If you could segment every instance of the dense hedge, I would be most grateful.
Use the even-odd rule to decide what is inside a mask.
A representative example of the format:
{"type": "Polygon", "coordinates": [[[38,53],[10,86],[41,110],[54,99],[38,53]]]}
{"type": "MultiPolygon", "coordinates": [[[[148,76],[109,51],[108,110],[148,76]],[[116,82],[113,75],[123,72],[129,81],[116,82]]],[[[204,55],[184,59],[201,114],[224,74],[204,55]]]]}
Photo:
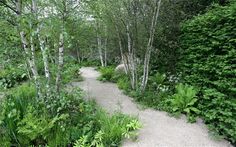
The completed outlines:
{"type": "Polygon", "coordinates": [[[185,22],[182,26],[182,30],[183,34],[181,38],[181,43],[183,51],[181,66],[184,71],[185,81],[200,88],[199,99],[199,103],[198,108],[202,111],[202,115],[206,123],[209,124],[210,128],[216,131],[232,142],[236,143],[236,1],[232,1],[229,5],[225,6],[214,5],[212,9],[205,14],[197,16],[191,20],[185,22]]]}

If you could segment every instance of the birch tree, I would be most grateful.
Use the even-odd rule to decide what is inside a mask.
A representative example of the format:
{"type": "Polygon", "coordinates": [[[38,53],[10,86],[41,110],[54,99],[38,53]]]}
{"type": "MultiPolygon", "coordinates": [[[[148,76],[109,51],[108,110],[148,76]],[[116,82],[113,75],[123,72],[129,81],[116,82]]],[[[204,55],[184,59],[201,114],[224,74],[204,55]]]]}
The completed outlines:
{"type": "Polygon", "coordinates": [[[56,90],[59,94],[60,92],[62,76],[62,72],[64,64],[64,42],[65,26],[65,22],[67,18],[67,1],[61,1],[62,7],[61,15],[62,17],[61,31],[60,34],[59,41],[58,58],[58,67],[56,81],[56,90]]]}
{"type": "Polygon", "coordinates": [[[148,80],[149,74],[150,63],[151,53],[153,49],[153,43],[156,27],[157,22],[159,14],[161,4],[161,0],[156,0],[154,10],[152,21],[150,28],[150,35],[147,46],[145,56],[144,62],[143,77],[141,86],[141,90],[145,90],[148,80]]]}
{"type": "MultiPolygon", "coordinates": [[[[35,83],[37,91],[38,97],[40,98],[42,97],[40,85],[39,78],[39,76],[35,62],[35,49],[33,36],[34,34],[32,26],[32,20],[30,23],[31,30],[32,32],[30,34],[30,41],[31,42],[27,41],[27,35],[23,29],[21,29],[22,27],[20,22],[18,22],[18,28],[23,48],[25,52],[26,57],[26,61],[27,60],[31,70],[35,83]]],[[[16,13],[19,21],[21,19],[22,11],[23,5],[22,7],[22,2],[21,0],[17,0],[15,4],[16,4],[16,13]]],[[[32,3],[31,8],[34,13],[36,7],[34,1],[32,1],[32,3]]]]}
{"type": "Polygon", "coordinates": [[[44,66],[45,78],[46,76],[47,81],[46,83],[47,95],[49,95],[51,87],[50,89],[50,76],[51,78],[50,73],[49,67],[48,56],[48,49],[47,45],[46,38],[44,38],[40,35],[39,31],[40,33],[40,28],[42,27],[39,27],[38,30],[38,37],[40,45],[40,49],[42,54],[44,66]]]}
{"type": "Polygon", "coordinates": [[[102,39],[100,34],[101,26],[100,28],[100,23],[97,19],[96,22],[96,27],[97,41],[97,46],[100,60],[102,68],[103,67],[105,66],[103,53],[102,48],[102,39]]]}
{"type": "Polygon", "coordinates": [[[105,36],[103,37],[105,37],[104,42],[104,66],[107,66],[107,47],[108,39],[107,26],[104,27],[105,36]]]}

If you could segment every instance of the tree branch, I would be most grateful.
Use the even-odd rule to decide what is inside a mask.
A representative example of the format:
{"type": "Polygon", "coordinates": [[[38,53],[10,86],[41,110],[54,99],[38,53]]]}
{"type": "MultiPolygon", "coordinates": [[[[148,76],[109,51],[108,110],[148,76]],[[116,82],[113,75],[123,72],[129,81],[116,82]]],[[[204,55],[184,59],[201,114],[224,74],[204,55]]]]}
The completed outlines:
{"type": "Polygon", "coordinates": [[[6,7],[8,8],[17,14],[20,13],[18,11],[9,5],[4,1],[0,1],[0,5],[1,4],[6,7]]]}

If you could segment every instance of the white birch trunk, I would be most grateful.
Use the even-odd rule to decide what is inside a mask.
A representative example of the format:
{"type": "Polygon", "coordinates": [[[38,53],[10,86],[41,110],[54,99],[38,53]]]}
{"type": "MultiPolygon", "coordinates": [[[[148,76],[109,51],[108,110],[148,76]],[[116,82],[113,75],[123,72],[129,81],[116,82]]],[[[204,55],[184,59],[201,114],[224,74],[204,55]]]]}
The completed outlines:
{"type": "Polygon", "coordinates": [[[119,47],[121,58],[121,62],[124,64],[125,68],[125,73],[128,74],[128,68],[127,65],[128,67],[127,60],[125,58],[125,56],[123,50],[122,42],[118,27],[117,26],[116,24],[115,26],[118,37],[118,41],[119,47]]]}
{"type": "Polygon", "coordinates": [[[59,45],[59,49],[58,64],[58,70],[56,80],[56,88],[57,92],[60,92],[61,80],[61,75],[63,67],[64,61],[64,36],[62,32],[60,35],[59,45]]]}
{"type": "MultiPolygon", "coordinates": [[[[32,75],[34,79],[37,92],[39,98],[41,98],[42,94],[41,93],[40,84],[38,80],[39,75],[38,74],[37,68],[35,62],[35,51],[33,39],[33,34],[30,34],[30,48],[28,43],[26,37],[26,35],[24,31],[20,31],[20,22],[17,27],[20,33],[21,42],[24,50],[26,59],[28,63],[30,69],[32,73],[32,75]],[[31,51],[30,49],[31,46],[31,51]]],[[[21,0],[17,0],[16,3],[17,17],[20,17],[22,12],[21,0]]],[[[34,4],[32,4],[32,8],[35,8],[34,4]]]]}
{"type": "Polygon", "coordinates": [[[105,66],[103,57],[102,46],[102,42],[101,37],[99,33],[100,25],[98,21],[96,23],[97,39],[97,44],[99,55],[100,61],[103,68],[105,66]]]}
{"type": "Polygon", "coordinates": [[[127,66],[130,72],[131,76],[131,83],[132,89],[135,89],[136,87],[136,77],[135,72],[136,68],[135,63],[134,57],[135,59],[134,54],[134,52],[132,48],[130,33],[129,24],[127,24],[126,29],[127,29],[127,33],[128,47],[128,55],[127,60],[128,58],[128,62],[127,66]]]}
{"type": "Polygon", "coordinates": [[[104,48],[104,66],[107,66],[107,38],[105,39],[104,48]]]}
{"type": "Polygon", "coordinates": [[[26,56],[26,59],[29,64],[31,70],[35,83],[37,91],[38,96],[40,99],[42,95],[41,93],[40,84],[38,80],[38,76],[39,77],[35,63],[35,57],[34,53],[35,51],[33,42],[33,38],[34,37],[30,36],[31,47],[31,51],[30,51],[28,43],[24,32],[22,30],[20,33],[21,39],[22,45],[23,43],[23,48],[25,52],[26,56]]]}
{"type": "Polygon", "coordinates": [[[141,86],[141,90],[145,91],[147,84],[149,75],[149,71],[150,59],[153,46],[153,42],[155,33],[155,29],[157,22],[159,14],[161,4],[161,0],[156,0],[155,9],[154,7],[154,12],[151,25],[150,30],[150,35],[146,51],[145,55],[144,66],[143,73],[143,77],[141,86]]]}
{"type": "Polygon", "coordinates": [[[107,66],[107,44],[108,40],[107,31],[107,26],[105,26],[104,32],[105,30],[105,35],[104,48],[104,66],[107,66]]]}
{"type": "MultiPolygon", "coordinates": [[[[38,31],[38,37],[40,45],[40,49],[42,54],[44,66],[44,70],[45,76],[47,80],[46,85],[47,95],[49,95],[50,89],[50,73],[48,61],[48,57],[47,53],[48,49],[46,43],[44,39],[42,39],[38,31]]],[[[39,31],[39,28],[38,29],[39,31]]]]}
{"type": "Polygon", "coordinates": [[[102,42],[100,36],[97,36],[98,48],[100,60],[100,61],[103,68],[105,66],[103,57],[102,46],[102,42]]]}

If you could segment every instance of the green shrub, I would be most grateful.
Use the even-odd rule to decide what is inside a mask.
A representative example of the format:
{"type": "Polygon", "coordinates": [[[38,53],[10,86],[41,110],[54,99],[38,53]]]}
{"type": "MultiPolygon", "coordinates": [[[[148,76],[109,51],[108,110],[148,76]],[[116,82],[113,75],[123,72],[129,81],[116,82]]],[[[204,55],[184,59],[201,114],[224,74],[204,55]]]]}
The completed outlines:
{"type": "Polygon", "coordinates": [[[155,87],[156,90],[158,86],[162,84],[164,84],[164,83],[167,78],[165,74],[162,74],[158,72],[152,76],[150,76],[149,81],[149,85],[152,85],[150,86],[155,87]]]}
{"type": "Polygon", "coordinates": [[[87,61],[83,61],[79,64],[81,64],[81,66],[89,67],[93,66],[96,67],[100,66],[100,61],[94,60],[95,61],[88,60],[87,61]]]}
{"type": "Polygon", "coordinates": [[[5,98],[3,103],[0,106],[0,145],[5,146],[71,146],[76,142],[77,143],[86,138],[85,144],[96,146],[98,145],[111,146],[118,146],[120,143],[122,138],[126,137],[133,136],[132,132],[140,127],[140,126],[136,119],[120,114],[111,115],[98,108],[94,102],[86,102],[82,99],[81,90],[74,91],[73,94],[62,93],[60,97],[53,93],[44,100],[37,100],[35,89],[26,84],[15,89],[5,98]]]}
{"type": "Polygon", "coordinates": [[[201,112],[195,107],[196,105],[197,99],[196,97],[197,91],[191,86],[180,84],[179,83],[176,87],[176,94],[173,95],[170,101],[172,109],[172,113],[173,112],[177,114],[183,113],[187,114],[189,120],[191,121],[195,121],[193,114],[198,114],[201,112]]]}
{"type": "Polygon", "coordinates": [[[115,68],[113,67],[102,67],[98,70],[101,72],[101,76],[97,79],[104,82],[106,81],[115,82],[112,78],[114,77],[115,72],[115,68]]]}
{"type": "Polygon", "coordinates": [[[130,82],[128,75],[123,74],[119,74],[114,76],[113,79],[116,79],[118,87],[123,90],[128,95],[132,97],[138,102],[146,106],[161,110],[165,110],[166,111],[171,112],[170,107],[170,105],[166,104],[166,100],[168,100],[170,95],[174,93],[176,83],[178,83],[178,79],[177,76],[172,76],[174,75],[169,76],[156,72],[156,73],[150,76],[148,82],[147,88],[145,91],[137,90],[132,90],[130,82]]]}
{"type": "Polygon", "coordinates": [[[24,65],[19,65],[19,67],[15,68],[17,67],[11,67],[0,71],[0,87],[4,88],[5,89],[11,88],[22,82],[27,80],[28,79],[27,74],[22,66],[24,65]]]}
{"type": "Polygon", "coordinates": [[[127,75],[125,75],[121,77],[117,80],[117,84],[119,88],[127,92],[128,91],[130,91],[132,89],[131,86],[129,79],[127,75]]]}
{"type": "Polygon", "coordinates": [[[136,137],[137,134],[136,134],[135,130],[139,129],[141,126],[139,122],[134,118],[124,115],[120,113],[116,113],[112,116],[110,116],[105,112],[102,110],[98,110],[97,114],[96,112],[97,125],[101,128],[96,132],[94,136],[90,137],[88,136],[90,135],[83,136],[79,139],[77,141],[75,144],[75,147],[80,146],[82,147],[87,146],[114,146],[119,146],[123,137],[124,138],[136,137]]]}
{"type": "Polygon", "coordinates": [[[83,80],[82,76],[80,74],[80,70],[81,66],[77,64],[75,64],[67,63],[64,67],[65,70],[63,72],[63,83],[65,83],[65,84],[72,81],[72,80],[81,81],[83,80]]]}
{"type": "MultiPolygon", "coordinates": [[[[27,112],[27,107],[31,105],[32,106],[30,103],[35,101],[34,99],[36,95],[35,94],[35,90],[32,88],[26,85],[24,85],[19,88],[15,89],[11,94],[7,96],[3,104],[1,104],[0,122],[0,130],[5,130],[4,133],[5,134],[0,134],[0,136],[5,136],[9,142],[5,142],[8,144],[19,145],[19,141],[21,137],[22,138],[19,134],[18,136],[17,127],[18,123],[24,116],[27,112]]],[[[0,137],[0,142],[2,142],[1,138],[0,137]]]]}
{"type": "Polygon", "coordinates": [[[236,25],[235,21],[236,17],[236,1],[231,1],[229,5],[224,6],[214,5],[213,8],[206,13],[184,23],[182,27],[182,33],[181,44],[183,52],[180,66],[184,73],[184,78],[186,82],[200,89],[198,96],[199,96],[198,107],[202,113],[202,117],[212,130],[215,130],[218,134],[223,136],[232,142],[236,143],[236,88],[236,72],[235,68],[236,50],[235,48],[236,44],[236,25]]]}

